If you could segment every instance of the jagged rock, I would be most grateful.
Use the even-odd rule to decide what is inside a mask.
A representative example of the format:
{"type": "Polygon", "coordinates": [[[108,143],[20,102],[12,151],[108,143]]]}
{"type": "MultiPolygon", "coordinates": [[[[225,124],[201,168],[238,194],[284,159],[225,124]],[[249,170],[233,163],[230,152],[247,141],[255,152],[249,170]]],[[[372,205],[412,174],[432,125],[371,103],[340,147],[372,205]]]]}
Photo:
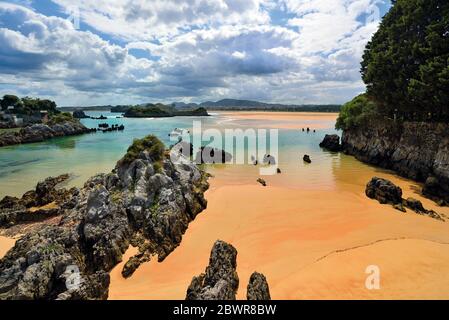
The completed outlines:
{"type": "Polygon", "coordinates": [[[69,202],[79,191],[75,188],[68,190],[62,188],[58,190],[57,186],[69,178],[69,174],[64,174],[57,177],[50,177],[37,184],[36,189],[26,192],[21,199],[7,196],[0,202],[0,227],[10,227],[21,223],[38,222],[62,214],[62,209],[70,207],[72,208],[76,205],[69,202]],[[42,207],[54,202],[54,206],[47,208],[42,207]]]}
{"type": "Polygon", "coordinates": [[[205,274],[193,278],[190,286],[187,291],[187,300],[235,300],[239,284],[239,279],[236,271],[237,261],[236,263],[237,251],[233,246],[222,241],[217,241],[213,247],[210,258],[209,265],[206,269],[205,274]]]}
{"type": "Polygon", "coordinates": [[[303,161],[310,164],[311,162],[312,164],[312,161],[309,155],[304,155],[303,157],[303,161]]]}
{"type": "Polygon", "coordinates": [[[381,204],[402,205],[402,189],[394,184],[390,181],[382,178],[375,177],[367,184],[365,192],[369,198],[378,200],[381,204]]]}
{"type": "Polygon", "coordinates": [[[250,280],[247,289],[247,299],[250,300],[271,300],[268,283],[267,282],[266,277],[262,274],[255,272],[251,275],[250,280]]]}
{"type": "MultiPolygon", "coordinates": [[[[218,239],[213,246],[210,258],[209,265],[206,269],[205,273],[193,278],[187,290],[186,300],[235,300],[239,284],[239,279],[236,271],[237,263],[237,250],[231,245],[218,239]]],[[[251,277],[248,285],[247,292],[248,300],[271,300],[267,281],[264,275],[255,272],[251,277]]]]}
{"type": "MultiPolygon", "coordinates": [[[[179,245],[189,224],[207,205],[204,194],[208,187],[207,180],[208,176],[186,157],[180,157],[178,162],[172,163],[168,154],[156,154],[150,142],[158,142],[156,138],[146,137],[142,149],[133,145],[132,149],[141,151],[119,161],[111,173],[97,175],[89,179],[81,189],[74,193],[71,198],[60,204],[62,209],[61,220],[57,225],[49,225],[22,237],[0,262],[0,299],[106,299],[108,295],[109,273],[122,259],[123,254],[131,244],[138,245],[139,253],[124,265],[123,275],[129,276],[144,262],[154,255],[161,261],[179,245]],[[79,270],[73,274],[78,281],[68,281],[69,270],[79,270]]],[[[2,202],[9,205],[15,201],[11,198],[2,202]]]]}
{"type": "Polygon", "coordinates": [[[22,128],[19,132],[16,132],[0,134],[0,147],[24,143],[28,143],[41,142],[51,138],[65,136],[70,136],[93,132],[96,130],[94,129],[89,129],[79,122],[77,121],[69,121],[59,124],[55,124],[50,126],[45,124],[36,124],[22,128]]]}
{"type": "Polygon", "coordinates": [[[335,134],[331,135],[326,134],[323,140],[320,144],[319,146],[322,148],[326,149],[333,152],[338,152],[342,150],[342,147],[340,143],[340,138],[339,136],[335,134]]]}
{"type": "Polygon", "coordinates": [[[342,145],[345,153],[356,156],[359,160],[388,169],[395,171],[402,176],[421,182],[427,182],[423,191],[424,195],[443,204],[449,202],[449,123],[399,122],[385,119],[370,122],[363,126],[344,131],[342,138],[342,145]]]}
{"type": "Polygon", "coordinates": [[[258,178],[257,181],[259,183],[263,186],[265,186],[263,187],[267,186],[267,184],[265,180],[260,178],[258,178]]]}

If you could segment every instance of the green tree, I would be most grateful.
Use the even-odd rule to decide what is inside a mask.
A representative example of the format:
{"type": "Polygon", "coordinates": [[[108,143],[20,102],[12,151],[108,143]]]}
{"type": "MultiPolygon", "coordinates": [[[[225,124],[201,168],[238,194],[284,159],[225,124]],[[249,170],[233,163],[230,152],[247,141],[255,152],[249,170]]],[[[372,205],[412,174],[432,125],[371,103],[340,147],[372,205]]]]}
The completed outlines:
{"type": "Polygon", "coordinates": [[[389,117],[393,117],[396,112],[405,120],[447,120],[449,115],[449,0],[398,0],[393,2],[393,6],[389,13],[385,16],[378,30],[366,48],[362,63],[362,77],[367,86],[367,94],[377,102],[379,112],[389,117]]]}
{"type": "Polygon", "coordinates": [[[4,110],[6,109],[10,106],[14,106],[14,107],[20,104],[21,102],[20,98],[14,95],[4,95],[4,96],[0,103],[1,103],[1,109],[4,110]]]}
{"type": "Polygon", "coordinates": [[[363,125],[377,117],[379,117],[378,111],[376,104],[365,94],[361,94],[355,98],[351,101],[342,106],[339,116],[336,123],[336,128],[338,129],[345,130],[363,125]]]}

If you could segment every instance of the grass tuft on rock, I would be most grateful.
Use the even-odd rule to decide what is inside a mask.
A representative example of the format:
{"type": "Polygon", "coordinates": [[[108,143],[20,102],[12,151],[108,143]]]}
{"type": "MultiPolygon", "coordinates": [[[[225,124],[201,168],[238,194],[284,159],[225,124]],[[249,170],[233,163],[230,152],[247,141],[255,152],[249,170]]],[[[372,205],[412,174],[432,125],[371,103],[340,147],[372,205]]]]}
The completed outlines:
{"type": "Polygon", "coordinates": [[[124,163],[129,163],[138,158],[139,154],[144,151],[148,151],[149,154],[153,161],[158,161],[162,160],[165,150],[165,146],[155,135],[149,135],[144,138],[140,139],[135,139],[132,145],[128,149],[126,154],[123,159],[124,163]]]}

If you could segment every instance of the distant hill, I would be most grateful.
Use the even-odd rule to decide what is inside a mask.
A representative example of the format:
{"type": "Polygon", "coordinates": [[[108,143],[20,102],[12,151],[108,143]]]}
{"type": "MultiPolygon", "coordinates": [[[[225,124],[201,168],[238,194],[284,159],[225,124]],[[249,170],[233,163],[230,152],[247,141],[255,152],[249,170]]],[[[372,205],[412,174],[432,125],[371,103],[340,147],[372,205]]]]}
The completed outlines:
{"type": "Polygon", "coordinates": [[[124,114],[125,117],[130,118],[160,118],[164,117],[185,116],[209,116],[209,115],[206,109],[201,107],[193,110],[178,110],[173,108],[175,107],[155,105],[151,106],[147,105],[148,106],[137,106],[129,108],[124,114]]]}
{"type": "Polygon", "coordinates": [[[341,108],[341,105],[331,104],[333,105],[293,105],[281,104],[265,103],[256,101],[246,100],[226,99],[215,102],[210,101],[201,103],[200,106],[208,109],[209,110],[226,110],[251,111],[255,110],[278,111],[298,111],[321,112],[339,112],[341,108]]]}
{"type": "Polygon", "coordinates": [[[151,103],[136,105],[100,106],[78,107],[71,107],[57,108],[62,111],[73,111],[77,110],[92,111],[108,111],[120,113],[124,113],[132,107],[147,108],[158,108],[169,113],[173,113],[177,110],[182,111],[192,111],[199,108],[204,108],[208,110],[222,110],[245,111],[276,111],[309,112],[339,112],[342,106],[337,104],[321,105],[299,105],[283,104],[267,103],[249,100],[227,99],[223,99],[215,102],[211,101],[207,101],[199,104],[193,103],[175,102],[168,105],[159,103],[155,104],[151,103]]]}

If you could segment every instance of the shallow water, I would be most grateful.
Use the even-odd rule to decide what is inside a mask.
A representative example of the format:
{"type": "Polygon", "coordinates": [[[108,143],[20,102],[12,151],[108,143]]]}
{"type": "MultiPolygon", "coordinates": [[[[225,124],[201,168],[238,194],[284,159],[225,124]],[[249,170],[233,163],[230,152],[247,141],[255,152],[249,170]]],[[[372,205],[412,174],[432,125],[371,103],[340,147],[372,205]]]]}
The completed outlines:
{"type": "MultiPolygon", "coordinates": [[[[97,117],[102,114],[108,117],[108,120],[101,120],[83,119],[82,121],[87,127],[96,128],[99,123],[118,124],[125,124],[125,132],[96,133],[72,137],[56,138],[40,143],[13,146],[0,149],[0,197],[7,195],[18,196],[33,188],[37,182],[51,176],[67,173],[73,174],[69,185],[81,186],[88,178],[97,173],[110,171],[125,152],[127,148],[135,138],[141,138],[149,134],[155,134],[167,145],[173,144],[169,137],[169,133],[176,128],[192,129],[194,120],[201,120],[203,129],[212,128],[224,129],[249,128],[259,129],[264,128],[270,129],[279,127],[279,162],[284,166],[291,166],[295,175],[301,176],[307,180],[307,186],[314,187],[333,186],[335,182],[332,173],[332,168],[341,162],[340,156],[330,153],[323,152],[318,145],[326,133],[334,132],[335,116],[307,114],[303,117],[295,115],[292,120],[275,120],[241,119],[228,113],[212,113],[212,116],[199,118],[183,117],[156,119],[138,119],[116,118],[119,114],[100,112],[90,112],[86,114],[97,117]],[[302,156],[307,153],[311,155],[315,165],[307,170],[302,161],[302,156]],[[308,126],[318,129],[316,133],[304,133],[300,129],[308,126]]],[[[298,185],[304,186],[302,178],[298,185]]],[[[244,175],[235,178],[244,180],[244,175]]],[[[212,141],[212,145],[219,147],[216,143],[212,141]]]]}

